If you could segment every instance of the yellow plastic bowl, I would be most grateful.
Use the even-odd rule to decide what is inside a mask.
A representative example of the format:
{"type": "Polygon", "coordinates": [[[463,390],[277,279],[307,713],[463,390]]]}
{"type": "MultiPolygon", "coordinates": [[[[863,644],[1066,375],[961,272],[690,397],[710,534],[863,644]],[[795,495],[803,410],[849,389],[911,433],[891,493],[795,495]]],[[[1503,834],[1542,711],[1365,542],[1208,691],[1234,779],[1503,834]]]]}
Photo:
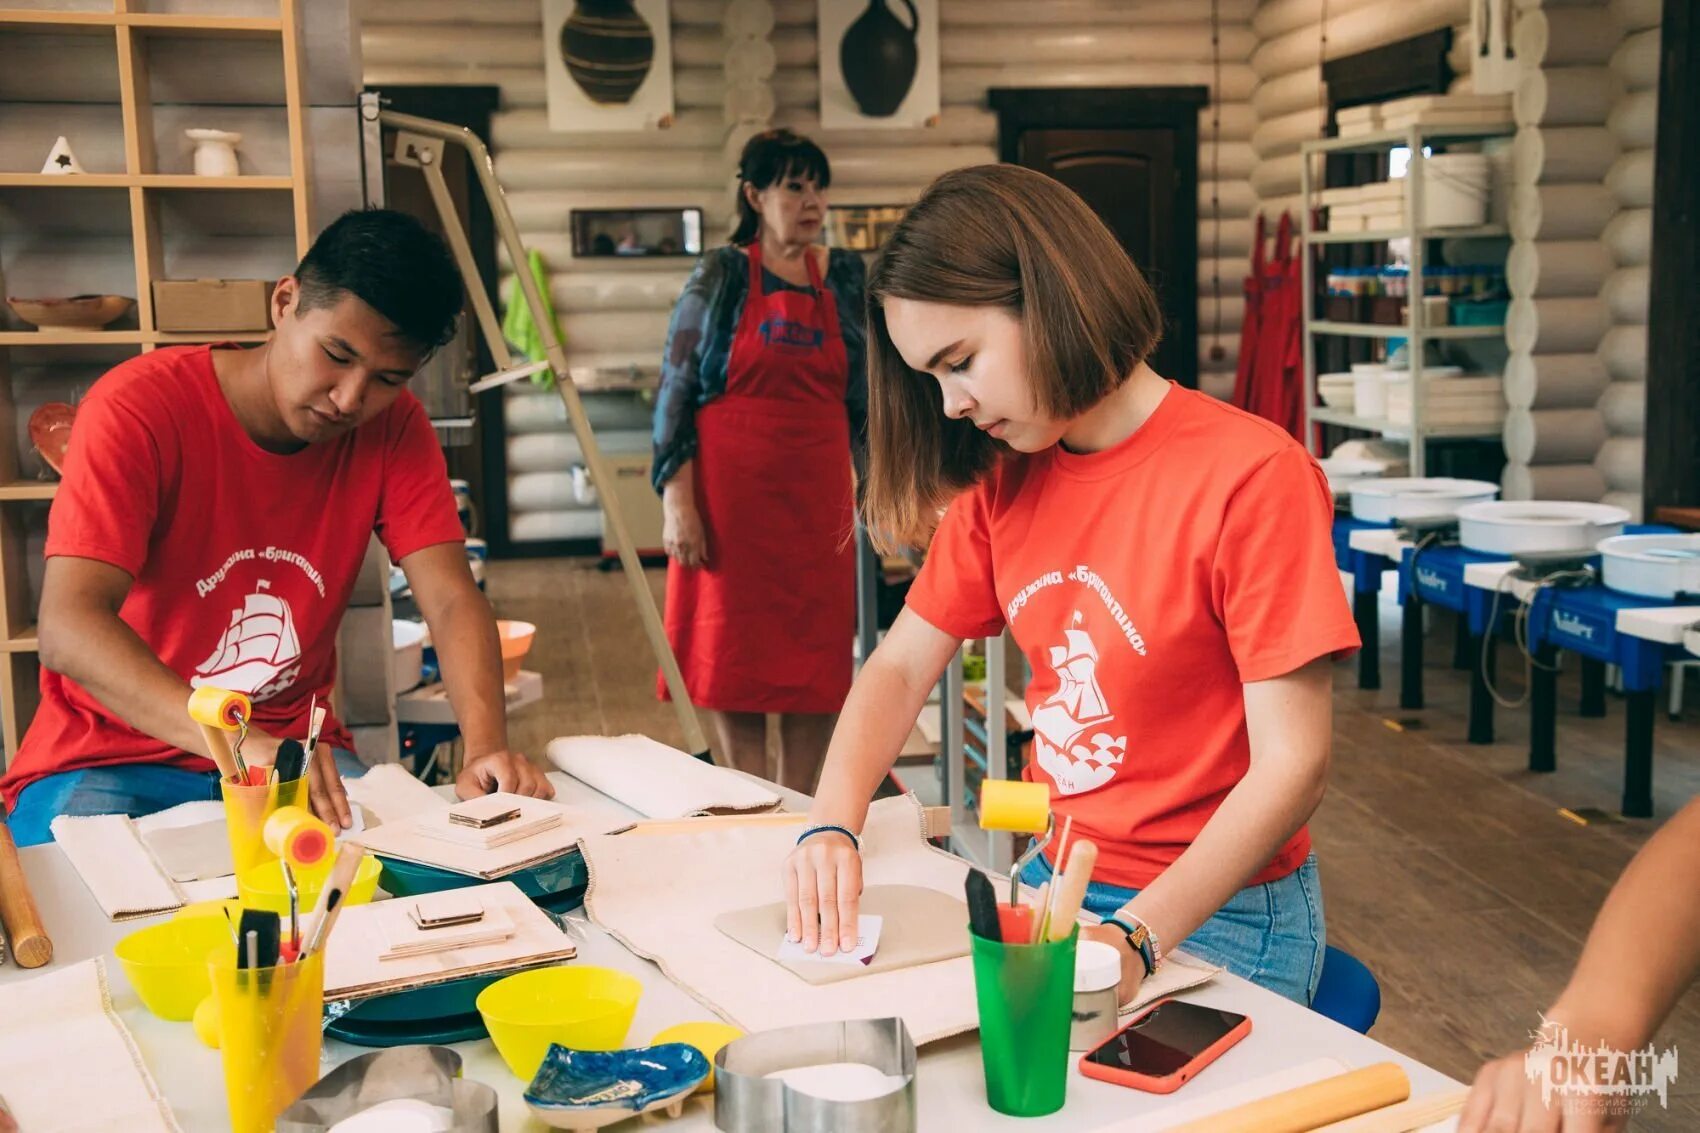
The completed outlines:
{"type": "Polygon", "coordinates": [[[116,958],[142,1002],[154,1015],[169,1021],[190,1021],[199,1003],[210,994],[209,956],[220,948],[233,949],[231,929],[222,916],[176,919],[142,928],[122,938],[115,947],[116,958]]]}
{"type": "Polygon", "coordinates": [[[607,1051],[621,1048],[634,1018],[643,987],[638,979],[624,972],[596,966],[572,965],[520,972],[495,982],[478,994],[476,1005],[499,1053],[517,1078],[529,1082],[536,1074],[552,1042],[583,1051],[607,1051]]]}
{"type": "MultiPolygon", "coordinates": [[[[288,893],[279,860],[273,859],[237,875],[239,899],[242,907],[273,911],[284,917],[288,917],[289,907],[288,893]]],[[[367,855],[362,860],[343,905],[357,905],[371,902],[376,890],[382,865],[374,855],[367,855]]],[[[315,906],[329,871],[310,873],[297,871],[296,876],[299,900],[299,915],[305,919],[315,906]]]]}
{"type": "MultiPolygon", "coordinates": [[[[712,1066],[715,1057],[719,1050],[732,1041],[743,1036],[745,1032],[734,1026],[716,1021],[685,1022],[665,1029],[653,1036],[650,1044],[658,1046],[669,1043],[684,1043],[696,1048],[707,1058],[712,1066]]],[[[714,1074],[712,1068],[708,1076],[695,1092],[702,1093],[712,1092],[714,1088],[714,1074]]]]}

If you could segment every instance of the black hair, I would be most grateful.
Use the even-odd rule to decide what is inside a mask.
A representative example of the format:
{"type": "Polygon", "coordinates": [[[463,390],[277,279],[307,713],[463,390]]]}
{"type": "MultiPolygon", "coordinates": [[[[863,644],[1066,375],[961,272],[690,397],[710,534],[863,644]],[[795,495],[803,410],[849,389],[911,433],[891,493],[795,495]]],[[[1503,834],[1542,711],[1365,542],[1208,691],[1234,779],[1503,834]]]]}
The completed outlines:
{"type": "Polygon", "coordinates": [[[454,260],[444,241],[411,215],[389,209],[373,208],[347,211],[320,233],[294,272],[300,288],[299,310],[334,306],[345,294],[358,298],[392,323],[404,339],[429,355],[453,338],[463,302],[463,285],[454,260]]]}
{"type": "Polygon", "coordinates": [[[748,182],[758,190],[767,188],[786,177],[812,178],[822,190],[829,187],[831,179],[830,165],[823,151],[811,140],[786,129],[774,129],[755,135],[746,144],[739,159],[738,223],[731,240],[734,245],[747,244],[755,239],[760,221],[759,213],[750,205],[743,190],[743,183],[748,182]]]}

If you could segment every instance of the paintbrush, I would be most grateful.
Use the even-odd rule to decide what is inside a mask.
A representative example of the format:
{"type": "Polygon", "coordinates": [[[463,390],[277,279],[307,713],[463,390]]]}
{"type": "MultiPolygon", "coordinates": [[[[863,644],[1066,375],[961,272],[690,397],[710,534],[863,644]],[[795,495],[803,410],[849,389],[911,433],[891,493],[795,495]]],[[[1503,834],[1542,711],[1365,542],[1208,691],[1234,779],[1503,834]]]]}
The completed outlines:
{"type": "Polygon", "coordinates": [[[309,757],[316,751],[321,730],[327,715],[326,709],[315,705],[310,712],[310,721],[309,732],[304,745],[309,757]]]}
{"type": "Polygon", "coordinates": [[[1002,939],[995,891],[989,878],[980,870],[971,868],[968,872],[965,883],[966,898],[970,917],[971,932],[983,939],[1000,943],[1002,939]]]}
{"type": "Polygon", "coordinates": [[[290,948],[298,953],[301,941],[299,931],[299,892],[294,872],[288,861],[280,858],[279,862],[285,882],[288,896],[289,906],[290,936],[289,936],[290,948]]]}
{"type": "Polygon", "coordinates": [[[279,745],[274,769],[279,783],[291,782],[300,778],[304,772],[306,757],[306,752],[302,742],[292,739],[284,739],[279,745]]]}
{"type": "Polygon", "coordinates": [[[1051,917],[1042,940],[1058,941],[1066,939],[1074,929],[1098,855],[1098,849],[1094,842],[1084,839],[1074,847],[1071,858],[1053,887],[1052,899],[1054,903],[1051,917]]]}
{"type": "Polygon", "coordinates": [[[340,913],[347,890],[352,884],[365,853],[364,845],[346,841],[340,848],[335,863],[320,895],[315,922],[309,932],[306,945],[299,955],[303,958],[322,949],[337,917],[340,913]]]}

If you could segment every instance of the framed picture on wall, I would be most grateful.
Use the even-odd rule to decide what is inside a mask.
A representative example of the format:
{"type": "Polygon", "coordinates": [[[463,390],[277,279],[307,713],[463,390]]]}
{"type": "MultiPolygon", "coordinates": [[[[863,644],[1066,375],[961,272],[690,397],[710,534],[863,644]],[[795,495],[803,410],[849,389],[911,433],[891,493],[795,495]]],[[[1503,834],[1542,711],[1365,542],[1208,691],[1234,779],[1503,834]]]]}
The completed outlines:
{"type": "Polygon", "coordinates": [[[907,205],[850,205],[846,206],[829,206],[826,227],[826,243],[831,247],[863,252],[877,251],[907,211],[907,205]]]}
{"type": "Polygon", "coordinates": [[[702,210],[698,208],[651,208],[626,210],[571,210],[571,223],[574,257],[579,258],[593,257],[698,256],[702,251],[702,210]]]}
{"type": "Polygon", "coordinates": [[[821,126],[826,129],[863,128],[915,128],[933,123],[940,111],[938,0],[819,0],[818,19],[821,126]]]}
{"type": "Polygon", "coordinates": [[[549,125],[553,131],[640,130],[670,127],[674,111],[671,57],[669,0],[542,0],[543,42],[549,125]]]}

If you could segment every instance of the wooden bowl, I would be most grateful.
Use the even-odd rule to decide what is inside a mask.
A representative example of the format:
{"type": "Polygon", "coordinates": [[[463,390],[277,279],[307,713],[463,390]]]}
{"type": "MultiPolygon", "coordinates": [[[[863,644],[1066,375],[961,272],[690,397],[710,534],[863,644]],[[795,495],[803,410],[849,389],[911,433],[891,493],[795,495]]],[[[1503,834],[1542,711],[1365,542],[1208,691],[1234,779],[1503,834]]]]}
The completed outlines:
{"type": "Polygon", "coordinates": [[[134,307],[135,299],[114,295],[82,295],[64,298],[25,299],[8,297],[8,304],[20,319],[42,331],[99,329],[126,315],[134,307]]]}

